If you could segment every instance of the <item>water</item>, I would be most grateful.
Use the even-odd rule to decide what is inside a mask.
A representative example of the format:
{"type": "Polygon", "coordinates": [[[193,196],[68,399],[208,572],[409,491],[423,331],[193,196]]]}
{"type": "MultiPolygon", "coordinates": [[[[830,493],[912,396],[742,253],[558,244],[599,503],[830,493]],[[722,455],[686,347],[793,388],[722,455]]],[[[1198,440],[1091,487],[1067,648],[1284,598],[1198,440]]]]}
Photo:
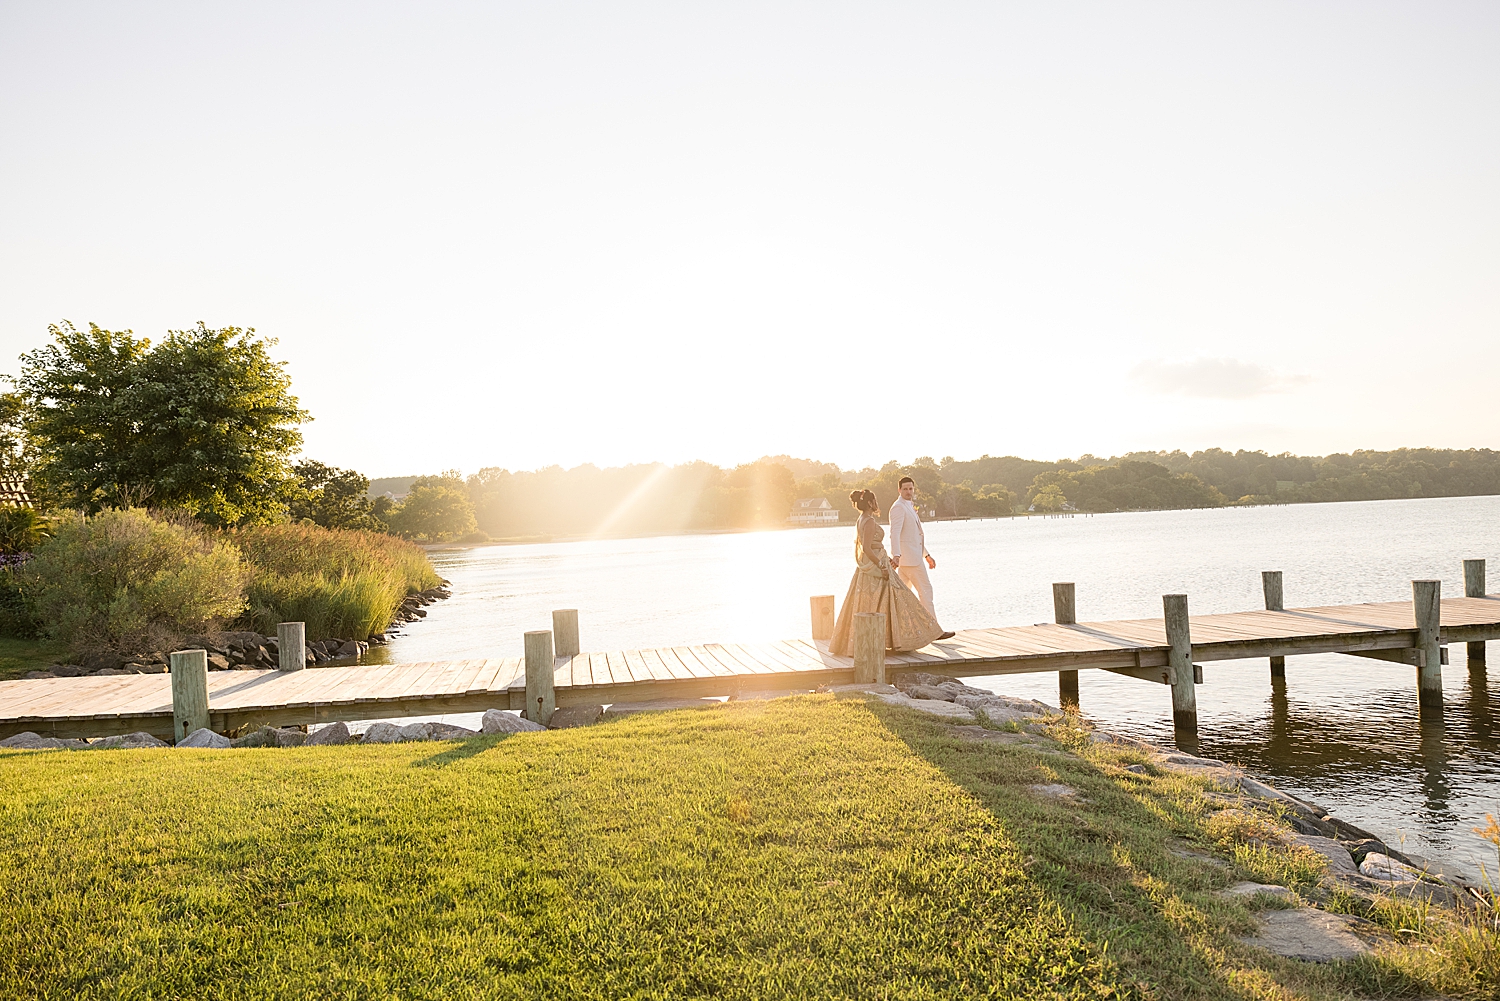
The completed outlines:
{"type": "MultiPolygon", "coordinates": [[[[951,629],[1051,621],[1051,582],[1075,581],[1079,620],[1161,616],[1161,594],[1187,593],[1193,614],[1262,608],[1260,570],[1283,570],[1286,606],[1410,599],[1411,579],[1441,578],[1444,595],[1462,595],[1462,559],[1485,556],[1500,574],[1500,496],[937,523],[927,527],[939,619],[951,629]]],[[[1231,761],[1416,852],[1478,874],[1480,862],[1495,871],[1495,850],[1470,832],[1488,812],[1500,814],[1500,700],[1470,678],[1463,644],[1453,644],[1444,674],[1445,710],[1440,726],[1419,721],[1414,668],[1337,654],[1288,658],[1286,687],[1274,692],[1265,660],[1210,662],[1198,691],[1201,754],[1231,761]]],[[[552,608],[578,607],[582,645],[592,650],[788,638],[808,634],[810,595],[845,592],[852,569],[852,526],[789,531],[558,543],[434,552],[432,559],[455,593],[381,651],[392,662],[521,654],[524,630],[549,628],[552,608]]],[[[1169,693],[1164,686],[1087,670],[1080,677],[1082,711],[1101,725],[1165,744],[1172,740],[1169,693]]],[[[1057,703],[1054,673],[973,680],[985,688],[1057,703]]],[[[1490,656],[1500,666],[1500,641],[1490,656]]]]}

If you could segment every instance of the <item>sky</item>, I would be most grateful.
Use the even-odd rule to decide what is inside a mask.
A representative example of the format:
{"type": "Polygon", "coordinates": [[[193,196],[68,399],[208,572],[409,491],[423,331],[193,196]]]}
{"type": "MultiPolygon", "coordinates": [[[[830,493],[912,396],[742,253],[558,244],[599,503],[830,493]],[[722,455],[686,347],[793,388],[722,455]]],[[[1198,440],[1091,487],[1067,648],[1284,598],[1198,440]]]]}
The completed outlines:
{"type": "Polygon", "coordinates": [[[1500,446],[1500,5],[1493,3],[831,3],[85,3],[0,1],[0,373],[64,319],[153,337],[203,321],[274,337],[310,423],[305,455],[370,475],[704,459],[726,466],[782,452],[857,467],[923,455],[1061,457],[1152,449],[1242,448],[1317,454],[1360,448],[1500,446]]]}

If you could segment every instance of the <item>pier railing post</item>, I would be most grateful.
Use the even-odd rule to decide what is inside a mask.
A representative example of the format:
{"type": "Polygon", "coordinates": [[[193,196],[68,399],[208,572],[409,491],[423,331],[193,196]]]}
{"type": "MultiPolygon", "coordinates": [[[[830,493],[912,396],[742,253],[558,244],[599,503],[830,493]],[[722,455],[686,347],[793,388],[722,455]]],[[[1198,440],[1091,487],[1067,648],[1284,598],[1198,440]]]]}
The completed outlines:
{"type": "Polygon", "coordinates": [[[581,651],[578,623],[578,611],[574,609],[563,609],[552,612],[555,651],[556,657],[568,657],[577,656],[581,651]]]}
{"type": "Polygon", "coordinates": [[[815,642],[830,640],[833,634],[835,625],[835,595],[821,595],[810,597],[811,625],[812,638],[815,642]]]}
{"type": "MultiPolygon", "coordinates": [[[[1054,607],[1054,621],[1061,625],[1076,625],[1075,586],[1073,582],[1052,583],[1054,607]]],[[[1062,707],[1077,709],[1080,703],[1078,670],[1063,670],[1058,672],[1059,698],[1062,707]]]]}
{"type": "MultiPolygon", "coordinates": [[[[1275,611],[1284,611],[1283,594],[1283,571],[1262,571],[1264,601],[1266,610],[1275,611]]],[[[1285,656],[1271,656],[1270,661],[1270,670],[1272,679],[1285,679],[1285,656]]]]}
{"type": "Polygon", "coordinates": [[[278,670],[283,671],[298,671],[306,668],[305,622],[283,622],[277,624],[278,644],[278,670]]]}
{"type": "Polygon", "coordinates": [[[527,719],[545,725],[550,719],[555,708],[554,663],[553,633],[549,630],[529,631],[524,634],[526,706],[524,714],[527,719]]]}
{"type": "Polygon", "coordinates": [[[1419,707],[1441,709],[1443,703],[1441,672],[1441,651],[1439,643],[1441,622],[1440,580],[1414,580],[1412,584],[1414,613],[1417,632],[1419,707]]]}
{"type": "Polygon", "coordinates": [[[1183,594],[1163,595],[1164,621],[1166,637],[1169,647],[1168,656],[1169,676],[1172,698],[1174,726],[1177,730],[1192,734],[1197,732],[1197,712],[1187,595],[1183,594]]]}
{"type": "Polygon", "coordinates": [[[854,663],[854,682],[858,684],[885,684],[886,616],[882,613],[856,613],[853,620],[852,631],[854,663]]]}
{"type": "Polygon", "coordinates": [[[202,649],[171,652],[169,657],[175,741],[180,741],[195,731],[209,726],[209,703],[207,685],[207,651],[202,649]]]}
{"type": "MultiPolygon", "coordinates": [[[[1467,559],[1463,561],[1465,592],[1465,597],[1484,597],[1486,593],[1485,576],[1485,559],[1467,559]]],[[[1486,643],[1481,641],[1467,643],[1467,659],[1471,668],[1477,666],[1484,667],[1486,659],[1486,643]]]]}

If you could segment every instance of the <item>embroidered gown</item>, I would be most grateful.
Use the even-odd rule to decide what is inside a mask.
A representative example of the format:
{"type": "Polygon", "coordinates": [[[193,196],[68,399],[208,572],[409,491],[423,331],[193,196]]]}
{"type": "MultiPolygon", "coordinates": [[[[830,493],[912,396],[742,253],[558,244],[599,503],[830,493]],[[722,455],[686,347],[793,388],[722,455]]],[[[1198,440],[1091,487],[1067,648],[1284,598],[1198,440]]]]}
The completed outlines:
{"type": "Polygon", "coordinates": [[[905,651],[915,650],[937,639],[943,629],[891,567],[883,543],[885,532],[876,519],[862,511],[857,527],[855,546],[856,569],[848,592],[839,613],[829,648],[830,653],[839,656],[851,656],[853,615],[862,612],[880,612],[886,615],[886,646],[888,650],[905,651]]]}

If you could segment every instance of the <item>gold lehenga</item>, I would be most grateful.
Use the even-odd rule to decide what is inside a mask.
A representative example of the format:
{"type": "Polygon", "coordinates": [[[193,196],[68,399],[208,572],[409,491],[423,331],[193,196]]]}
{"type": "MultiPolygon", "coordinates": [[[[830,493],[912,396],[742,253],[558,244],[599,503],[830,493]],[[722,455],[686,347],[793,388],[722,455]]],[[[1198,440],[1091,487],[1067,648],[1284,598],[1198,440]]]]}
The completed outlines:
{"type": "Polygon", "coordinates": [[[937,639],[944,630],[891,567],[883,545],[884,531],[875,519],[863,513],[858,524],[855,543],[856,569],[848,592],[839,613],[829,648],[830,653],[839,656],[851,656],[853,615],[862,612],[880,612],[886,615],[886,648],[895,651],[915,650],[937,639]]]}

